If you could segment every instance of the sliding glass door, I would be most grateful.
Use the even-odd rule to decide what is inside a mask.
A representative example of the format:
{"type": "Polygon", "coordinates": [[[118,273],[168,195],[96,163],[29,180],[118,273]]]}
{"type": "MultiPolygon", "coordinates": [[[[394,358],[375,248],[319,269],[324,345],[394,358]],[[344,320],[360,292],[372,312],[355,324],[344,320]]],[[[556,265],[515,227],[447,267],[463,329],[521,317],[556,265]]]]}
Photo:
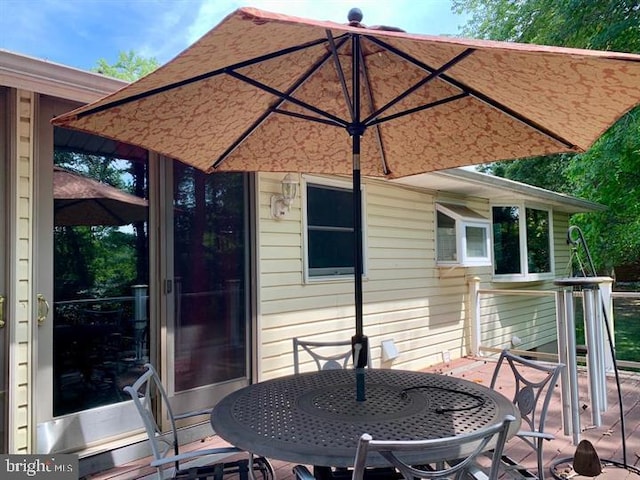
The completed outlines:
{"type": "Polygon", "coordinates": [[[38,361],[37,452],[43,453],[75,450],[110,439],[121,437],[135,429],[140,422],[134,408],[121,390],[140,375],[143,363],[149,360],[149,320],[146,314],[149,296],[148,155],[145,150],[98,137],[47,125],[49,119],[72,108],[69,103],[43,98],[41,102],[40,137],[37,171],[38,223],[36,232],[38,259],[38,361]]]}
{"type": "Polygon", "coordinates": [[[37,452],[43,453],[78,450],[118,438],[128,438],[141,427],[140,419],[122,389],[142,374],[144,362],[152,362],[161,374],[176,413],[211,406],[228,393],[249,383],[252,313],[250,217],[251,181],[249,174],[206,174],[169,159],[159,158],[139,148],[90,135],[51,126],[47,120],[72,109],[75,105],[45,97],[40,106],[40,140],[37,169],[37,290],[43,306],[50,307],[37,326],[38,360],[37,452]]]}
{"type": "Polygon", "coordinates": [[[231,390],[247,384],[249,372],[250,293],[249,188],[249,175],[236,173],[214,174],[208,175],[174,161],[172,172],[172,225],[171,238],[173,258],[173,272],[167,283],[171,288],[170,330],[172,335],[169,375],[176,404],[183,408],[196,405],[203,407],[212,405],[231,390]]]}

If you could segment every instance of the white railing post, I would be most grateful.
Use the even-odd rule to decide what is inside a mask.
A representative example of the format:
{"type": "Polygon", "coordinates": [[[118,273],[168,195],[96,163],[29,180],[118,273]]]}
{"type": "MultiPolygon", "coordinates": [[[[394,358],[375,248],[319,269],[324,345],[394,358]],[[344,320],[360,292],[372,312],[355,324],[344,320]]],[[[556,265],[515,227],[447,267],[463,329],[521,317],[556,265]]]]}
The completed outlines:
{"type": "Polygon", "coordinates": [[[468,282],[470,332],[470,344],[471,355],[476,356],[481,356],[480,346],[481,342],[480,315],[480,297],[479,293],[480,287],[480,277],[471,277],[468,282]]]}
{"type": "Polygon", "coordinates": [[[604,368],[601,345],[602,335],[598,334],[602,332],[600,321],[602,317],[601,312],[601,304],[597,284],[583,286],[583,304],[585,332],[585,340],[587,348],[587,371],[589,380],[588,384],[591,402],[591,406],[592,422],[595,427],[601,427],[601,414],[603,411],[602,398],[606,391],[602,392],[602,388],[604,377],[604,368]]]}
{"type": "Polygon", "coordinates": [[[573,296],[573,286],[555,282],[558,285],[562,287],[556,294],[557,335],[558,341],[558,351],[559,361],[566,366],[561,373],[561,394],[564,434],[567,435],[571,434],[575,445],[580,442],[580,417],[576,352],[574,303],[573,296]]]}
{"type": "Polygon", "coordinates": [[[555,292],[556,321],[557,335],[557,349],[559,362],[564,364],[565,368],[561,370],[560,376],[561,398],[561,410],[563,426],[563,432],[566,437],[572,434],[572,416],[571,393],[568,368],[566,368],[567,363],[567,340],[566,321],[565,292],[564,288],[555,292]]]}
{"type": "MultiPolygon", "coordinates": [[[[604,312],[606,312],[606,318],[612,343],[615,347],[615,338],[614,313],[612,293],[613,279],[611,278],[603,278],[600,284],[601,299],[604,312]]],[[[613,355],[609,348],[608,335],[603,322],[604,348],[604,354],[605,370],[613,373],[614,367],[613,355]]]]}

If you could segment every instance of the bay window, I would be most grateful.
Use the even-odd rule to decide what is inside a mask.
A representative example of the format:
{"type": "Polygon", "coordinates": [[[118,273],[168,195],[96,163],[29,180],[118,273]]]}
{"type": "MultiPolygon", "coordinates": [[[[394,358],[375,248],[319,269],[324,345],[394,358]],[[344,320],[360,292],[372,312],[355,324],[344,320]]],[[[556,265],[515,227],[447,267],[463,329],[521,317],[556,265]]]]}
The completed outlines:
{"type": "Polygon", "coordinates": [[[471,266],[490,265],[490,235],[489,230],[490,224],[488,219],[465,206],[445,203],[437,203],[436,208],[436,239],[437,261],[438,265],[450,265],[471,266]]]}

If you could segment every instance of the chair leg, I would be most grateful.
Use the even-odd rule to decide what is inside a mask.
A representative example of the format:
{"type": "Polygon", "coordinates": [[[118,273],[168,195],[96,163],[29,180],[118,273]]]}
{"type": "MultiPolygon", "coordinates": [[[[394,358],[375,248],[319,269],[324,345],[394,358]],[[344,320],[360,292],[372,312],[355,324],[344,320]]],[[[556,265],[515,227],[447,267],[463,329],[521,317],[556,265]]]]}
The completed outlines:
{"type": "Polygon", "coordinates": [[[510,472],[511,476],[516,479],[523,480],[529,480],[527,479],[536,480],[536,479],[540,480],[537,475],[534,474],[514,460],[506,455],[502,455],[501,461],[506,471],[510,472]]]}
{"type": "Polygon", "coordinates": [[[537,458],[538,472],[538,476],[539,480],[544,480],[543,453],[543,440],[538,438],[537,443],[537,458]]]}
{"type": "MultiPolygon", "coordinates": [[[[223,464],[219,464],[215,466],[214,473],[214,480],[222,480],[224,475],[224,466],[223,464]]],[[[240,473],[242,479],[242,472],[241,474],[240,473]]]]}
{"type": "Polygon", "coordinates": [[[250,477],[256,478],[256,471],[262,476],[262,480],[275,480],[276,478],[274,469],[269,460],[264,457],[256,457],[252,455],[253,459],[252,470],[251,468],[250,477]]]}

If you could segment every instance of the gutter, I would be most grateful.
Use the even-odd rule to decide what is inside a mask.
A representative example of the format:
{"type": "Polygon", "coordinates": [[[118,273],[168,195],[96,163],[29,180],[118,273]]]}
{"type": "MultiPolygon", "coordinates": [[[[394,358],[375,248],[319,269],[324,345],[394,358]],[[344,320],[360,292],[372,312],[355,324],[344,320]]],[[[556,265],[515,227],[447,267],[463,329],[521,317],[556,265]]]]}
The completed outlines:
{"type": "Polygon", "coordinates": [[[602,204],[560,193],[555,192],[538,187],[484,173],[460,168],[452,169],[433,172],[433,175],[447,177],[479,184],[486,185],[503,190],[508,190],[523,195],[535,197],[550,202],[567,206],[571,206],[582,211],[596,211],[600,212],[605,211],[609,208],[602,204]]]}

